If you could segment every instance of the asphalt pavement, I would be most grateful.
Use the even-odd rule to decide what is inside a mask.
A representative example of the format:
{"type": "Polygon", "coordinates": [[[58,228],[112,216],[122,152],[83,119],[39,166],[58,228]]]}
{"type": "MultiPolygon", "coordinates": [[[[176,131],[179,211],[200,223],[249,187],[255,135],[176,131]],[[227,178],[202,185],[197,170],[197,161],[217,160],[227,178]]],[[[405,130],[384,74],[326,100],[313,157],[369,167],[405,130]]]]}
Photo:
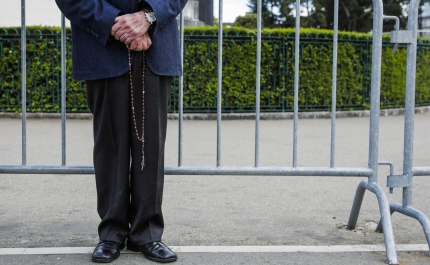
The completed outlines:
{"type": "MultiPolygon", "coordinates": [[[[166,226],[163,241],[170,246],[331,246],[384,245],[383,235],[374,231],[380,216],[375,194],[367,192],[361,210],[357,228],[353,231],[345,230],[357,186],[364,178],[330,177],[224,176],[166,176],[163,206],[166,226]]],[[[97,242],[97,227],[99,220],[96,210],[95,182],[93,175],[25,175],[3,174],[0,178],[0,248],[25,248],[94,247],[97,242]]],[[[385,251],[360,252],[333,252],[318,253],[298,251],[294,252],[218,253],[180,252],[178,264],[385,264],[385,251]]],[[[337,119],[335,167],[367,167],[369,130],[369,117],[337,119]]],[[[57,119],[29,119],[27,126],[27,164],[61,165],[61,121],[57,119]]],[[[312,166],[325,167],[330,166],[330,119],[304,119],[298,121],[298,167],[312,166]]],[[[222,166],[254,166],[255,121],[249,120],[229,120],[222,122],[221,137],[222,146],[221,161],[222,166]]],[[[293,120],[265,120],[260,122],[260,166],[292,166],[293,120]]],[[[216,121],[191,121],[184,121],[183,140],[183,166],[216,166],[216,121]]],[[[67,165],[92,165],[92,120],[67,120],[67,165]]],[[[401,174],[403,159],[403,116],[381,117],[379,160],[390,161],[395,165],[395,174],[401,174]]],[[[2,118],[0,122],[0,165],[21,164],[21,120],[2,118]]],[[[0,264],[91,264],[89,253],[62,255],[0,255],[0,264]]],[[[414,160],[414,166],[430,166],[430,113],[416,114],[414,160]]],[[[396,245],[427,244],[419,222],[399,214],[393,214],[393,225],[396,245]]],[[[430,177],[414,177],[413,206],[430,217],[428,190],[430,185],[430,177]]],[[[178,162],[178,121],[169,120],[166,147],[166,166],[176,166],[178,162]]],[[[398,251],[400,264],[430,264],[429,251],[398,251]]],[[[378,183],[385,189],[390,202],[401,202],[402,191],[397,188],[392,196],[385,187],[388,167],[380,166],[378,183]]],[[[140,254],[125,253],[113,264],[152,264],[140,254]]]]}

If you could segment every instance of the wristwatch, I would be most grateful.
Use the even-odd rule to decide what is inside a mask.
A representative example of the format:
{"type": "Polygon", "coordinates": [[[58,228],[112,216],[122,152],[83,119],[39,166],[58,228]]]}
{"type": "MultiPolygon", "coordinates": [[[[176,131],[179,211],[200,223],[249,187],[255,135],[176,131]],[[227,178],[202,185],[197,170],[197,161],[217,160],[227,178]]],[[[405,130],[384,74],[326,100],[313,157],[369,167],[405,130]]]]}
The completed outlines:
{"type": "Polygon", "coordinates": [[[144,11],[146,21],[151,24],[152,27],[153,24],[156,20],[155,12],[151,11],[143,10],[143,13],[144,11]]]}

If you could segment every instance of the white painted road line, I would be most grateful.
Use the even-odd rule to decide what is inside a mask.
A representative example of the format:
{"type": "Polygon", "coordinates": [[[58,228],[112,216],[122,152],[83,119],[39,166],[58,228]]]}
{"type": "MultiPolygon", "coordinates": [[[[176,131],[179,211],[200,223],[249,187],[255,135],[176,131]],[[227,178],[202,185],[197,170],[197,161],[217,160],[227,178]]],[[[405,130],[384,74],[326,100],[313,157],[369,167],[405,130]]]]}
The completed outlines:
{"type": "MultiPolygon", "coordinates": [[[[281,253],[307,252],[314,253],[325,253],[348,252],[385,252],[385,245],[338,245],[336,246],[172,246],[171,249],[176,252],[181,253],[268,253],[272,252],[281,253]]],[[[0,248],[0,255],[36,255],[59,254],[91,254],[95,247],[62,247],[60,248],[0,248]]],[[[396,245],[396,251],[428,251],[429,249],[428,244],[405,244],[403,245],[396,245]]],[[[139,252],[132,252],[127,250],[123,250],[122,253],[128,254],[139,252]]]]}

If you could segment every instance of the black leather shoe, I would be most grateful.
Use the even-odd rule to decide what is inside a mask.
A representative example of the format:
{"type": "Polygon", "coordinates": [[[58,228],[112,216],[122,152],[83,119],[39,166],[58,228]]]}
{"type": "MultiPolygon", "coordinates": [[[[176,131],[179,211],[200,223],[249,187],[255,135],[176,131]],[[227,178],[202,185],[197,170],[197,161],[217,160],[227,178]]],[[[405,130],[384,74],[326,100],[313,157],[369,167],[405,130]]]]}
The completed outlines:
{"type": "Polygon", "coordinates": [[[163,243],[161,242],[153,242],[145,244],[138,246],[128,242],[127,244],[127,248],[128,250],[136,252],[141,251],[147,259],[158,262],[163,263],[173,262],[177,260],[177,255],[169,248],[163,243]]]}
{"type": "Polygon", "coordinates": [[[113,261],[119,257],[120,255],[120,250],[124,248],[124,245],[117,242],[111,241],[102,241],[98,243],[98,244],[94,250],[94,251],[92,255],[92,260],[93,262],[104,263],[109,263],[113,261]]]}

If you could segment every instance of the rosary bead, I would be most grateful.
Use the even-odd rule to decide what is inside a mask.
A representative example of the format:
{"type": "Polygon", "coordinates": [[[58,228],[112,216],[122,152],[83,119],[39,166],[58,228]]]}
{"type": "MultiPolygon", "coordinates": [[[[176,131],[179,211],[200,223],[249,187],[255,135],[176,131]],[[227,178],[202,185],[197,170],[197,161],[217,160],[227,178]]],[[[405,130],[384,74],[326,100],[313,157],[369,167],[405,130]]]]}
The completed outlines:
{"type": "Polygon", "coordinates": [[[135,132],[137,138],[141,143],[142,141],[142,166],[141,171],[145,167],[144,158],[144,127],[145,115],[144,96],[145,92],[144,75],[146,66],[145,62],[146,58],[145,59],[145,54],[143,51],[143,61],[142,82],[142,138],[140,138],[138,133],[134,108],[134,94],[132,78],[131,59],[130,50],[128,50],[129,68],[130,83],[132,111],[133,120],[135,132]]]}

